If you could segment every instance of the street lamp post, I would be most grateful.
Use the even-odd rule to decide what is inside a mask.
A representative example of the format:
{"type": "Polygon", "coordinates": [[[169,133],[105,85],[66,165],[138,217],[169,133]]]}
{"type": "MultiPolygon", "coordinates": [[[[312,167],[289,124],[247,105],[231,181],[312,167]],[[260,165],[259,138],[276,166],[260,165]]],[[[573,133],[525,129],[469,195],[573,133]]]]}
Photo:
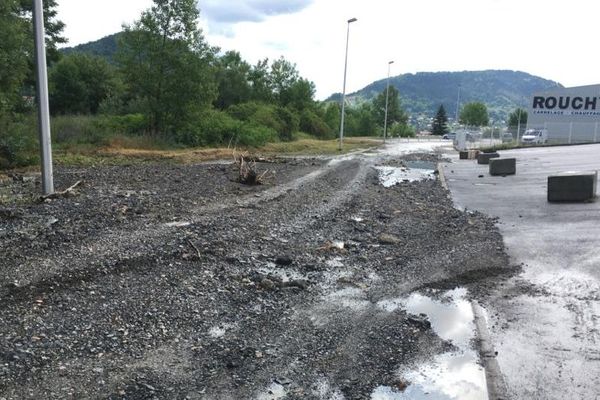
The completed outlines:
{"type": "Polygon", "coordinates": [[[390,72],[391,64],[395,63],[393,62],[395,61],[389,61],[388,64],[388,73],[387,77],[386,96],[385,111],[384,124],[384,135],[383,139],[384,143],[386,142],[387,132],[387,121],[388,113],[389,93],[390,76],[390,72]]]}
{"type": "Polygon", "coordinates": [[[456,126],[458,126],[459,118],[459,114],[460,96],[461,86],[459,83],[458,89],[457,100],[456,113],[455,118],[455,122],[456,126]]]}
{"type": "Polygon", "coordinates": [[[348,56],[349,36],[349,32],[350,24],[358,20],[356,18],[352,18],[347,21],[347,38],[346,42],[345,63],[344,72],[343,87],[341,103],[341,120],[340,124],[339,147],[340,152],[343,147],[344,122],[345,118],[345,100],[346,82],[347,72],[348,56]]]}
{"type": "Polygon", "coordinates": [[[51,137],[49,110],[47,69],[46,60],[45,35],[42,0],[33,0],[33,15],[36,67],[36,73],[37,77],[36,82],[38,109],[39,133],[41,160],[42,188],[45,195],[52,194],[54,190],[52,164],[51,137]]]}
{"type": "Polygon", "coordinates": [[[517,132],[517,144],[521,143],[520,142],[520,137],[521,119],[521,108],[519,105],[518,110],[518,115],[517,132]]]}

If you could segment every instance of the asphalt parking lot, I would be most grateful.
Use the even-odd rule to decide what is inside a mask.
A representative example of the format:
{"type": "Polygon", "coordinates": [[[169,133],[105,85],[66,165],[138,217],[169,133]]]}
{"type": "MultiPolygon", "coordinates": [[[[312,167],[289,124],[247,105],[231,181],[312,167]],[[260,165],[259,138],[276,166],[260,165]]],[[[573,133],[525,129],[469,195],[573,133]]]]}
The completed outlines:
{"type": "Polygon", "coordinates": [[[520,149],[500,152],[501,157],[515,157],[517,161],[517,175],[504,177],[491,177],[487,165],[479,165],[473,160],[459,160],[455,152],[446,155],[452,161],[443,165],[443,170],[455,204],[459,208],[474,210],[496,217],[512,262],[523,266],[522,273],[500,288],[486,303],[492,337],[498,354],[497,358],[512,399],[562,399],[566,397],[580,399],[600,399],[600,249],[597,244],[600,233],[600,202],[557,204],[547,202],[547,176],[558,172],[600,170],[600,144],[589,145],[520,149]]]}

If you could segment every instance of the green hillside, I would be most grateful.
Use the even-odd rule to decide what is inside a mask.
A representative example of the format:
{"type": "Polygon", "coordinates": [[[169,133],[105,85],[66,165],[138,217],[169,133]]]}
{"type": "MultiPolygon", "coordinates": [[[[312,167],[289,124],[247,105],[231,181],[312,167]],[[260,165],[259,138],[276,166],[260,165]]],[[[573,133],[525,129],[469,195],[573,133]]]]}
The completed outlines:
{"type": "MultiPolygon", "coordinates": [[[[405,74],[391,78],[389,83],[399,90],[403,106],[411,116],[413,120],[420,116],[429,118],[433,116],[440,104],[443,104],[450,118],[454,118],[456,111],[458,90],[460,86],[460,104],[479,100],[487,105],[491,117],[497,124],[505,120],[508,114],[518,106],[526,106],[530,95],[534,92],[548,89],[562,85],[558,83],[518,71],[500,70],[487,70],[485,71],[439,72],[434,73],[428,72],[413,74],[405,74]]],[[[382,79],[373,83],[358,91],[347,96],[350,102],[357,103],[370,100],[386,88],[386,80],[382,79]]],[[[339,100],[341,94],[334,94],[328,100],[339,100]]]]}
{"type": "Polygon", "coordinates": [[[116,33],[92,42],[90,42],[73,47],[64,48],[60,50],[63,54],[82,53],[99,56],[105,58],[111,62],[112,61],[117,50],[117,45],[118,39],[121,33],[116,33]]]}

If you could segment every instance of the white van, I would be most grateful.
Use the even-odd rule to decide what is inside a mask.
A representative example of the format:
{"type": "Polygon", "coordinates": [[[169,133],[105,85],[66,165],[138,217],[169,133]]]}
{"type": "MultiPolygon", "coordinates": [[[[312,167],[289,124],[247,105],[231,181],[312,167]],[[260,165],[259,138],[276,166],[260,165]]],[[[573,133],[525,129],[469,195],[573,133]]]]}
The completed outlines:
{"type": "Polygon", "coordinates": [[[524,144],[543,144],[547,143],[548,138],[548,134],[546,129],[527,129],[521,138],[521,142],[524,144]]]}

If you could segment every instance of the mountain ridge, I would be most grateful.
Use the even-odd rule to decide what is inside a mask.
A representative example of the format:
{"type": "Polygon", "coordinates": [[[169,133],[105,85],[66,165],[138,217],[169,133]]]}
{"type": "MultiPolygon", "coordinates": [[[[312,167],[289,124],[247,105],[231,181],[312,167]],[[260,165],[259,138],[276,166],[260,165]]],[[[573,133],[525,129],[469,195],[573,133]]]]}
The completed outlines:
{"type": "MultiPolygon", "coordinates": [[[[535,92],[563,86],[559,83],[520,71],[491,69],[476,71],[461,71],[423,72],[402,74],[390,78],[390,85],[396,87],[400,93],[403,107],[412,116],[422,115],[433,116],[442,103],[445,108],[450,119],[455,118],[460,86],[460,105],[470,102],[479,101],[487,105],[491,118],[497,122],[502,122],[507,118],[508,114],[518,107],[525,107],[529,101],[530,95],[535,92]]],[[[387,79],[380,79],[355,92],[347,95],[348,102],[355,104],[371,100],[385,89],[387,79]]],[[[329,97],[326,101],[339,101],[341,94],[335,93],[329,97]]]]}

